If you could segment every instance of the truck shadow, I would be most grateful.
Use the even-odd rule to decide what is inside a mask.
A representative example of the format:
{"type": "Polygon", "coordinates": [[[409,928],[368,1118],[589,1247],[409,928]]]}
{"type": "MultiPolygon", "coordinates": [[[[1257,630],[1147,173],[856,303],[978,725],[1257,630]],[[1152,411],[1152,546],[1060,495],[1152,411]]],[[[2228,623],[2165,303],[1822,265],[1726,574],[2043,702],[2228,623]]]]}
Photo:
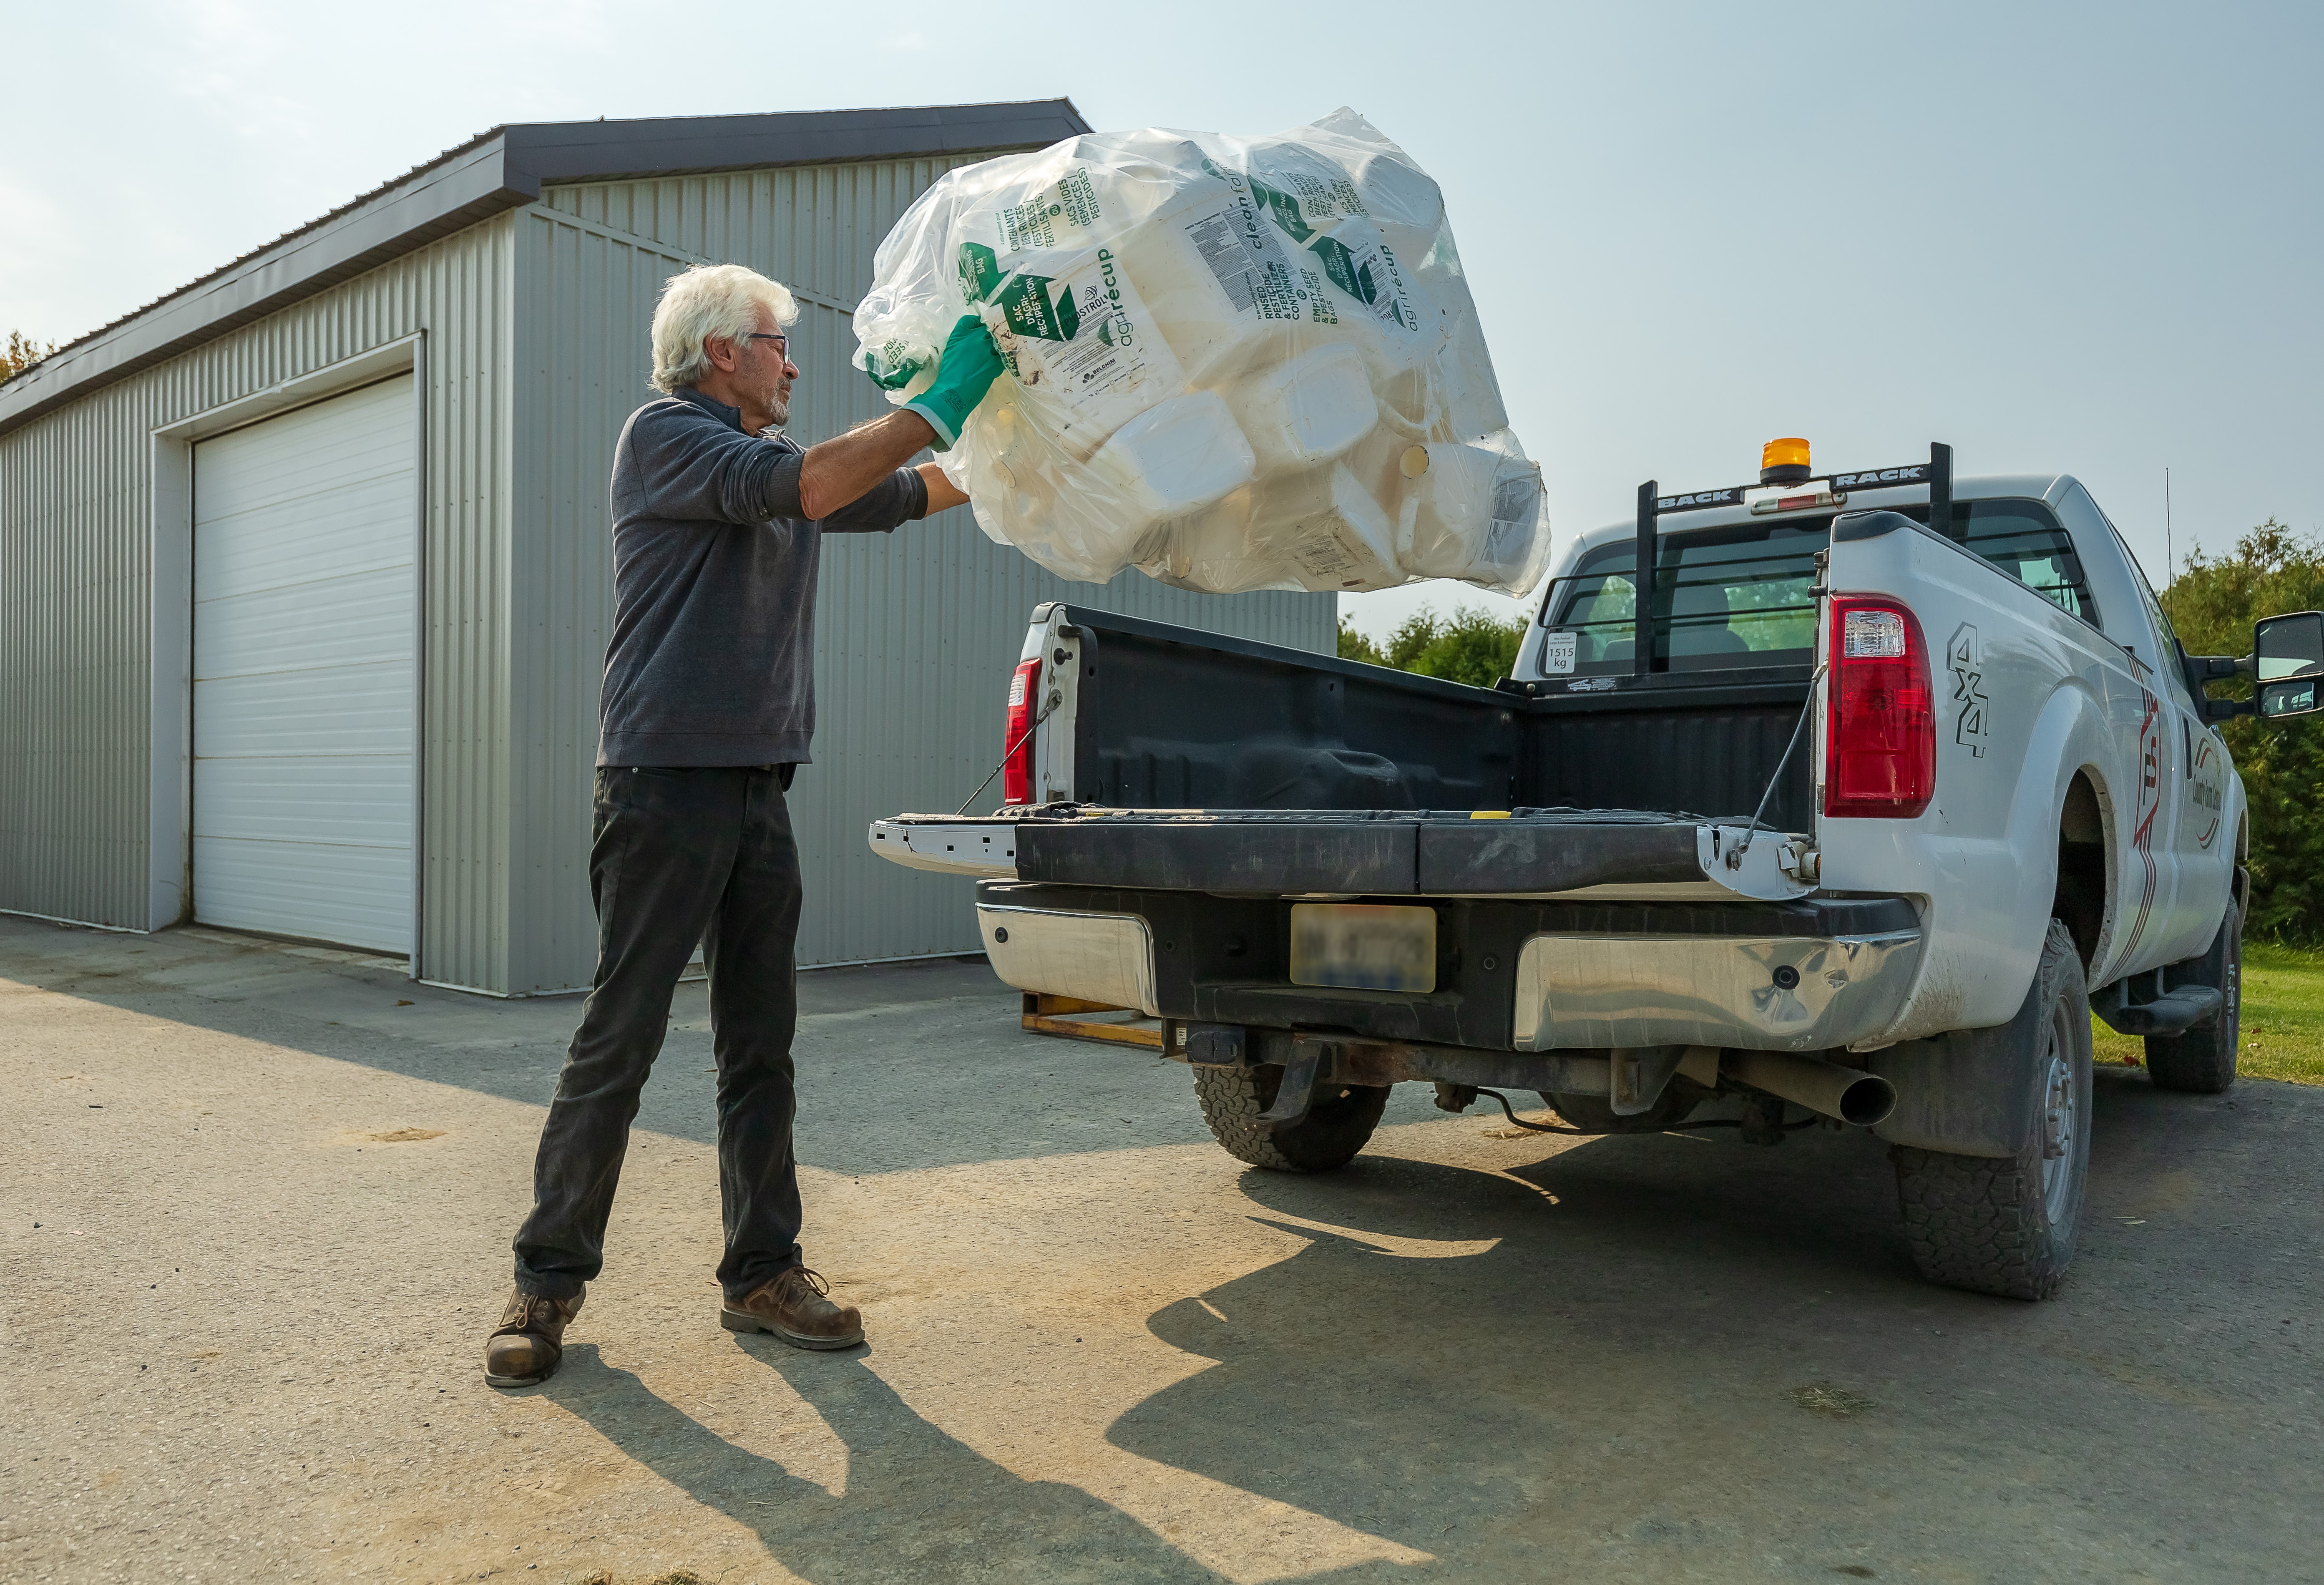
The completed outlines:
{"type": "MultiPolygon", "coordinates": [[[[1305,1178],[1251,1170],[1239,1181],[1253,1220],[1306,1240],[1288,1258],[1152,1313],[1148,1327],[1161,1342],[1213,1363],[1123,1413],[1106,1433],[1114,1446],[1431,1553],[1526,1566],[1535,1543],[1618,1569],[1628,1551],[1753,1545],[1848,1562],[1867,1541],[1846,1523],[1863,1490],[1880,1486],[1898,1522],[1946,1523],[1914,1498],[1915,1451],[1895,1436],[1897,1415],[1930,1402],[2003,1399],[1984,1418],[2014,1432],[2013,1451],[2070,1467],[2089,1456],[2065,1423],[2091,1408],[2092,1383],[2056,1379],[2119,1278],[2090,1254],[2060,1301],[2035,1305],[1935,1288],[1919,1279],[1902,1239],[1886,1148],[1868,1135],[1807,1131],[1773,1150],[1743,1147],[1729,1135],[1601,1138],[1559,1150],[1506,1173],[1370,1156],[1341,1173],[1305,1178]]],[[[2152,1165],[2174,1120],[2142,1082],[2099,1086],[2100,1156],[2152,1165]]],[[[2025,1512],[2028,1544],[2059,1514],[2025,1512]]]]}
{"type": "MultiPolygon", "coordinates": [[[[1449,1532],[1475,1537],[1563,1479],[1595,1488],[1602,1461],[1678,1431],[1685,1401],[1721,1378],[1748,1373],[1776,1316],[1795,1316],[1805,1295],[1833,1289],[1918,1298],[1918,1282],[1886,1221],[1894,1216],[1884,1159],[1848,1140],[1787,1145],[1825,1170],[1826,1214],[1869,1193],[1874,1217],[1805,1217],[1744,1151],[1674,1138],[1592,1140],[1506,1175],[1395,1158],[1365,1158],[1342,1174],[1309,1179],[1251,1171],[1240,1183],[1257,1221],[1308,1240],[1289,1258],[1154,1313],[1148,1327],[1165,1344],[1215,1363],[1129,1410],[1107,1432],[1113,1445],[1421,1550],[1440,1551],[1449,1532]],[[1725,1171],[1746,1180],[1713,1194],[1698,1179],[1725,1171]]],[[[1783,1413],[1782,1383],[1768,1384],[1766,1412],[1783,1413]]]]}

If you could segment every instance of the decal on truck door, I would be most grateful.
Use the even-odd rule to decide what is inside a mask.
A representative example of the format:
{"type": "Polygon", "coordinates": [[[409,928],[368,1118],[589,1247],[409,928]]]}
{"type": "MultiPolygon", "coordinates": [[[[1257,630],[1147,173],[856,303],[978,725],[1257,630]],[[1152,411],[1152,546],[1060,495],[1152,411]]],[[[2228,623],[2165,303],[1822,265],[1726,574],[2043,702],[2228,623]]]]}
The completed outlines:
{"type": "Polygon", "coordinates": [[[1978,630],[1973,624],[1962,623],[1948,643],[1948,660],[1954,680],[1953,700],[1959,705],[1956,725],[1956,742],[1969,749],[1974,757],[1983,758],[1990,736],[1987,718],[1987,697],[1982,689],[1978,630]]]}
{"type": "Polygon", "coordinates": [[[2139,765],[2133,844],[2143,869],[2142,892],[2135,916],[2118,962],[2127,962],[2135,951],[2152,911],[2158,879],[2153,846],[2155,822],[2160,809],[2161,760],[2163,725],[2159,697],[2142,686],[2144,713],[2139,741],[2139,765]]]}
{"type": "Polygon", "coordinates": [[[2199,848],[2209,849],[2220,829],[2224,800],[2224,758],[2214,737],[2207,730],[2194,755],[2190,797],[2200,814],[2194,817],[2207,822],[2197,839],[2199,848]]]}

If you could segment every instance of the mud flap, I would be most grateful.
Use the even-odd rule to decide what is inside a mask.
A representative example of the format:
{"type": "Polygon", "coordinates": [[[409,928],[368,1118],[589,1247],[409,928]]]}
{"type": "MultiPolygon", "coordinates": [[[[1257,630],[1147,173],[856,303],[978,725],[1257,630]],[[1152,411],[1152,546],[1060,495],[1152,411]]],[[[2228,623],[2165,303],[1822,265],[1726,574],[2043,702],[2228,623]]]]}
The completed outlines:
{"type": "Polygon", "coordinates": [[[1286,1064],[1275,1101],[1256,1120],[1275,1131],[1296,1126],[1305,1119],[1310,1109],[1314,1091],[1319,1079],[1327,1075],[1331,1065],[1331,1049],[1323,1044],[1296,1041],[1291,1057],[1286,1064]]]}
{"type": "Polygon", "coordinates": [[[2044,1010],[2038,975],[2018,1013],[2006,1024],[1900,1043],[1868,1055],[1866,1070],[1889,1081],[1896,1090],[1895,1110],[1872,1131],[1892,1144],[1953,1155],[1997,1157],[2012,1156],[2033,1128],[2033,1092],[2025,1072],[2044,1010]]]}

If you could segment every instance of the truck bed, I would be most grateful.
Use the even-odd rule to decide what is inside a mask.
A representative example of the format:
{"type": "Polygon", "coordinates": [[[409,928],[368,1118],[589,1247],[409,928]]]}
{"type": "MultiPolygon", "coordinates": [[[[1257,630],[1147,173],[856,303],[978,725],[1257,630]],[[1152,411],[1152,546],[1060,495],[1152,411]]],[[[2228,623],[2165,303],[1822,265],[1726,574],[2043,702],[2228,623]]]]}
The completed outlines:
{"type": "MultiPolygon", "coordinates": [[[[1811,668],[1587,679],[1587,688],[1541,682],[1532,691],[1484,688],[1076,607],[1061,613],[1079,633],[1084,655],[1072,726],[1076,802],[1122,808],[1200,810],[1404,811],[1545,810],[1615,812],[1627,821],[1701,810],[1705,817],[1741,821],[1757,806],[1793,733],[1811,682],[1811,668]]],[[[1812,827],[1812,786],[1808,754],[1795,755],[1768,806],[1767,825],[1796,833],[1812,827]]]]}

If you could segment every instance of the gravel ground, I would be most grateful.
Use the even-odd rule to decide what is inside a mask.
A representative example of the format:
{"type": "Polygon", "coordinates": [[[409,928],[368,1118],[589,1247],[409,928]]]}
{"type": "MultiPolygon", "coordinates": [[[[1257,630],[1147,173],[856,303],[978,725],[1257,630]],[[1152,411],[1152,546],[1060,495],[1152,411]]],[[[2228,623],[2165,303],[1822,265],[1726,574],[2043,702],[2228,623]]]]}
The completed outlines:
{"type": "Polygon", "coordinates": [[[687,985],[640,1121],[609,1239],[609,1263],[544,1387],[503,1395],[481,1384],[480,1346],[500,1307],[540,1121],[577,1001],[497,1002],[413,986],[380,963],[194,930],[120,936],[0,918],[0,1083],[14,1099],[0,1166],[0,1579],[33,1580],[527,1580],[896,1581],[2320,1580],[2319,1091],[2251,1081],[2220,1101],[2158,1095],[2139,1074],[2101,1074],[2086,1249],[2061,1299],[2030,1306],[1928,1288],[1908,1267],[1883,1149],[1868,1136],[1808,1131],[1769,1151],[1716,1137],[1555,1140],[1433,1110],[1425,1088],[1404,1086],[1370,1151],[1346,1172],[1305,1179],[1245,1170],[1207,1140],[1185,1069],[1112,1048],[1022,1035],[1010,994],[976,963],[827,972],[803,977],[800,1138],[811,1260],[868,1313],[868,1349],[812,1355],[715,1325],[718,1219],[704,995],[687,985]]]}

